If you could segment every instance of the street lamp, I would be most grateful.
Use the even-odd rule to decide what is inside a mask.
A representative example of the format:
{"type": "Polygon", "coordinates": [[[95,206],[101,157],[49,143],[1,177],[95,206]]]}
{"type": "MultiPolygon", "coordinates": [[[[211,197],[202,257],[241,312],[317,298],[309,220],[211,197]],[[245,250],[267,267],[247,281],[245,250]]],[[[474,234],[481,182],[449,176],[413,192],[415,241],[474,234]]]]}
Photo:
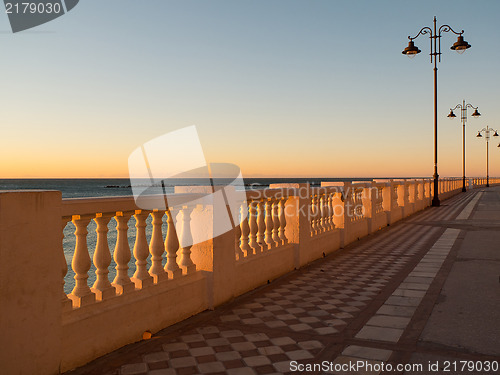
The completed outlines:
{"type": "Polygon", "coordinates": [[[465,172],[466,166],[465,159],[466,161],[465,154],[465,127],[467,119],[467,108],[471,108],[475,110],[471,115],[475,118],[479,118],[480,114],[477,107],[475,107],[468,103],[466,104],[465,100],[463,100],[463,103],[457,105],[452,109],[450,109],[450,112],[447,117],[451,119],[455,118],[457,116],[452,111],[460,107],[461,111],[461,118],[463,126],[463,183],[462,192],[466,192],[466,182],[465,172]]]}
{"type": "Polygon", "coordinates": [[[499,135],[497,131],[497,130],[487,127],[480,130],[477,135],[478,139],[479,138],[484,136],[480,133],[484,133],[487,147],[486,148],[486,164],[487,182],[486,187],[489,187],[489,144],[490,134],[493,130],[494,132],[493,137],[498,137],[499,135]]]}
{"type": "Polygon", "coordinates": [[[439,189],[438,182],[439,175],[437,169],[437,69],[437,62],[440,62],[441,54],[441,48],[440,44],[442,32],[452,32],[458,36],[457,40],[450,48],[461,54],[467,49],[472,46],[464,40],[462,34],[464,33],[463,29],[460,33],[455,32],[449,25],[442,25],[437,30],[436,21],[436,17],[434,17],[433,24],[433,30],[429,27],[423,27],[415,37],[408,36],[409,41],[408,46],[404,49],[402,53],[407,56],[412,57],[421,52],[419,48],[415,46],[413,40],[424,34],[429,34],[431,45],[431,63],[434,63],[434,176],[434,196],[432,202],[432,206],[439,206],[440,204],[438,193],[439,189]]]}

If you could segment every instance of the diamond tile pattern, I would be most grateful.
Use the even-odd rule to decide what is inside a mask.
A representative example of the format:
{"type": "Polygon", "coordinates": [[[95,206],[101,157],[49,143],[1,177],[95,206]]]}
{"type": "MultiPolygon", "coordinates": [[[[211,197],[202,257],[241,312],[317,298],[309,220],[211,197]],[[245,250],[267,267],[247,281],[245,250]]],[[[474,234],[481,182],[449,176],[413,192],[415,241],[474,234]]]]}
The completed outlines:
{"type": "MultiPolygon", "coordinates": [[[[361,312],[400,270],[406,265],[413,254],[421,249],[405,236],[403,244],[392,236],[383,241],[379,241],[374,247],[373,244],[361,246],[309,270],[280,284],[228,311],[219,317],[220,323],[233,323],[264,328],[285,328],[290,331],[325,336],[334,334],[344,329],[352,318],[361,312]]],[[[421,228],[414,232],[414,237],[419,239],[419,243],[427,240],[435,230],[427,228],[421,228]]]]}
{"type": "Polygon", "coordinates": [[[202,326],[186,333],[162,345],[162,351],[142,356],[143,363],[128,364],[121,367],[121,374],[131,373],[136,374],[160,373],[159,370],[164,370],[165,374],[169,373],[184,374],[270,374],[278,371],[274,364],[294,360],[304,360],[314,358],[325,346],[317,340],[297,340],[279,333],[268,334],[262,333],[245,333],[236,329],[226,329],[215,326],[202,326]]]}

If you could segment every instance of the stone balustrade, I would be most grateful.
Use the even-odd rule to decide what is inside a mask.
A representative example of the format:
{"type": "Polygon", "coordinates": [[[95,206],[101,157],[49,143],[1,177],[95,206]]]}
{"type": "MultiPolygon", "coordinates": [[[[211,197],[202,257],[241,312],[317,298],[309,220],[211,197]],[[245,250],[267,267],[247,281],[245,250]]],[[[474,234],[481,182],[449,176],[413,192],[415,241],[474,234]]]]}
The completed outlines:
{"type": "MultiPolygon", "coordinates": [[[[306,184],[276,184],[267,189],[247,191],[230,230],[201,242],[196,242],[199,219],[220,214],[215,210],[230,210],[230,206],[208,208],[203,204],[204,194],[174,194],[162,208],[145,210],[137,207],[133,197],[62,199],[59,192],[37,191],[0,192],[0,286],[3,318],[1,324],[3,349],[0,360],[8,373],[26,373],[54,374],[74,368],[129,343],[142,339],[144,331],[154,332],[207,309],[211,309],[293,270],[309,263],[431,205],[433,190],[432,179],[414,180],[383,180],[323,183],[318,188],[306,184]],[[12,361],[20,351],[31,361],[12,361]],[[70,265],[63,254],[71,254],[70,265]]],[[[446,199],[462,191],[462,179],[440,179],[440,199],[446,199]]],[[[468,181],[471,188],[484,187],[487,179],[475,178],[468,181]]],[[[500,179],[490,177],[490,185],[500,184],[500,179]]]]}

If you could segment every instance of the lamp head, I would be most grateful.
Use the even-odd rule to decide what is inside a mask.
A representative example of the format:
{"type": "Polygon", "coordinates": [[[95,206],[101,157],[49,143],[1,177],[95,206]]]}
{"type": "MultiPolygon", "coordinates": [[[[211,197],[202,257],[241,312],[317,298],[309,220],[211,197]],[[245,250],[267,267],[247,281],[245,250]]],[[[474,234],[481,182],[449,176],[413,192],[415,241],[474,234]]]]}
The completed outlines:
{"type": "Polygon", "coordinates": [[[421,50],[417,47],[415,46],[413,41],[411,40],[410,40],[407,47],[401,53],[411,58],[415,57],[417,54],[421,52],[421,50]]]}
{"type": "Polygon", "coordinates": [[[454,43],[452,47],[449,47],[453,50],[454,50],[460,54],[464,53],[466,49],[470,48],[471,46],[469,43],[464,40],[462,35],[459,35],[456,42],[454,43]]]}
{"type": "Polygon", "coordinates": [[[477,118],[482,115],[477,111],[479,110],[475,109],[474,113],[471,115],[475,118],[477,118]]]}
{"type": "Polygon", "coordinates": [[[478,131],[478,135],[477,133],[476,137],[482,137],[481,133],[478,131]]]}
{"type": "Polygon", "coordinates": [[[451,119],[452,119],[456,117],[456,116],[453,111],[453,110],[450,109],[450,113],[446,116],[451,119]]]}
{"type": "Polygon", "coordinates": [[[498,137],[499,135],[496,130],[495,133],[493,135],[494,137],[498,137]]]}

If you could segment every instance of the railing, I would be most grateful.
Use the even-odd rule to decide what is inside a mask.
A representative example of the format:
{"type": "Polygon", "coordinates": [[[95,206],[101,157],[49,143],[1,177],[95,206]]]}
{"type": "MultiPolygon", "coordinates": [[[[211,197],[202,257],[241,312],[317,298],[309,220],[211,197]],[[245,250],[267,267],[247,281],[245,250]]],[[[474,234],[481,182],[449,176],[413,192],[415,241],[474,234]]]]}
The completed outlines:
{"type": "MultiPolygon", "coordinates": [[[[205,217],[219,214],[216,207],[209,208],[203,202],[204,194],[176,194],[169,198],[168,207],[145,210],[135,205],[134,197],[78,199],[61,200],[59,192],[30,192],[0,193],[1,215],[0,220],[2,256],[16,251],[16,258],[28,262],[27,269],[42,270],[22,277],[17,273],[2,275],[3,284],[21,291],[31,290],[37,301],[26,318],[18,321],[35,323],[3,330],[4,337],[10,337],[12,351],[17,342],[37,365],[32,372],[49,373],[68,370],[129,343],[141,339],[144,331],[154,332],[206,309],[213,308],[241,294],[336,250],[430,205],[432,197],[433,184],[430,179],[418,180],[377,180],[366,182],[323,183],[321,187],[312,187],[307,184],[272,185],[270,189],[247,191],[245,200],[240,203],[231,229],[202,241],[197,240],[205,217]],[[62,349],[51,354],[49,362],[40,342],[26,343],[27,334],[40,336],[62,349]],[[14,243],[8,250],[2,243],[14,243]],[[22,343],[15,337],[25,337],[22,343]]],[[[462,179],[440,179],[441,199],[445,199],[461,191],[462,179]]],[[[20,315],[29,313],[15,310],[19,303],[7,299],[1,303],[7,317],[10,309],[20,315]]],[[[469,179],[469,187],[480,187],[486,185],[486,179],[469,179]]],[[[201,229],[216,234],[215,222],[201,229]]],[[[500,178],[490,178],[490,185],[500,184],[500,178]]]]}

